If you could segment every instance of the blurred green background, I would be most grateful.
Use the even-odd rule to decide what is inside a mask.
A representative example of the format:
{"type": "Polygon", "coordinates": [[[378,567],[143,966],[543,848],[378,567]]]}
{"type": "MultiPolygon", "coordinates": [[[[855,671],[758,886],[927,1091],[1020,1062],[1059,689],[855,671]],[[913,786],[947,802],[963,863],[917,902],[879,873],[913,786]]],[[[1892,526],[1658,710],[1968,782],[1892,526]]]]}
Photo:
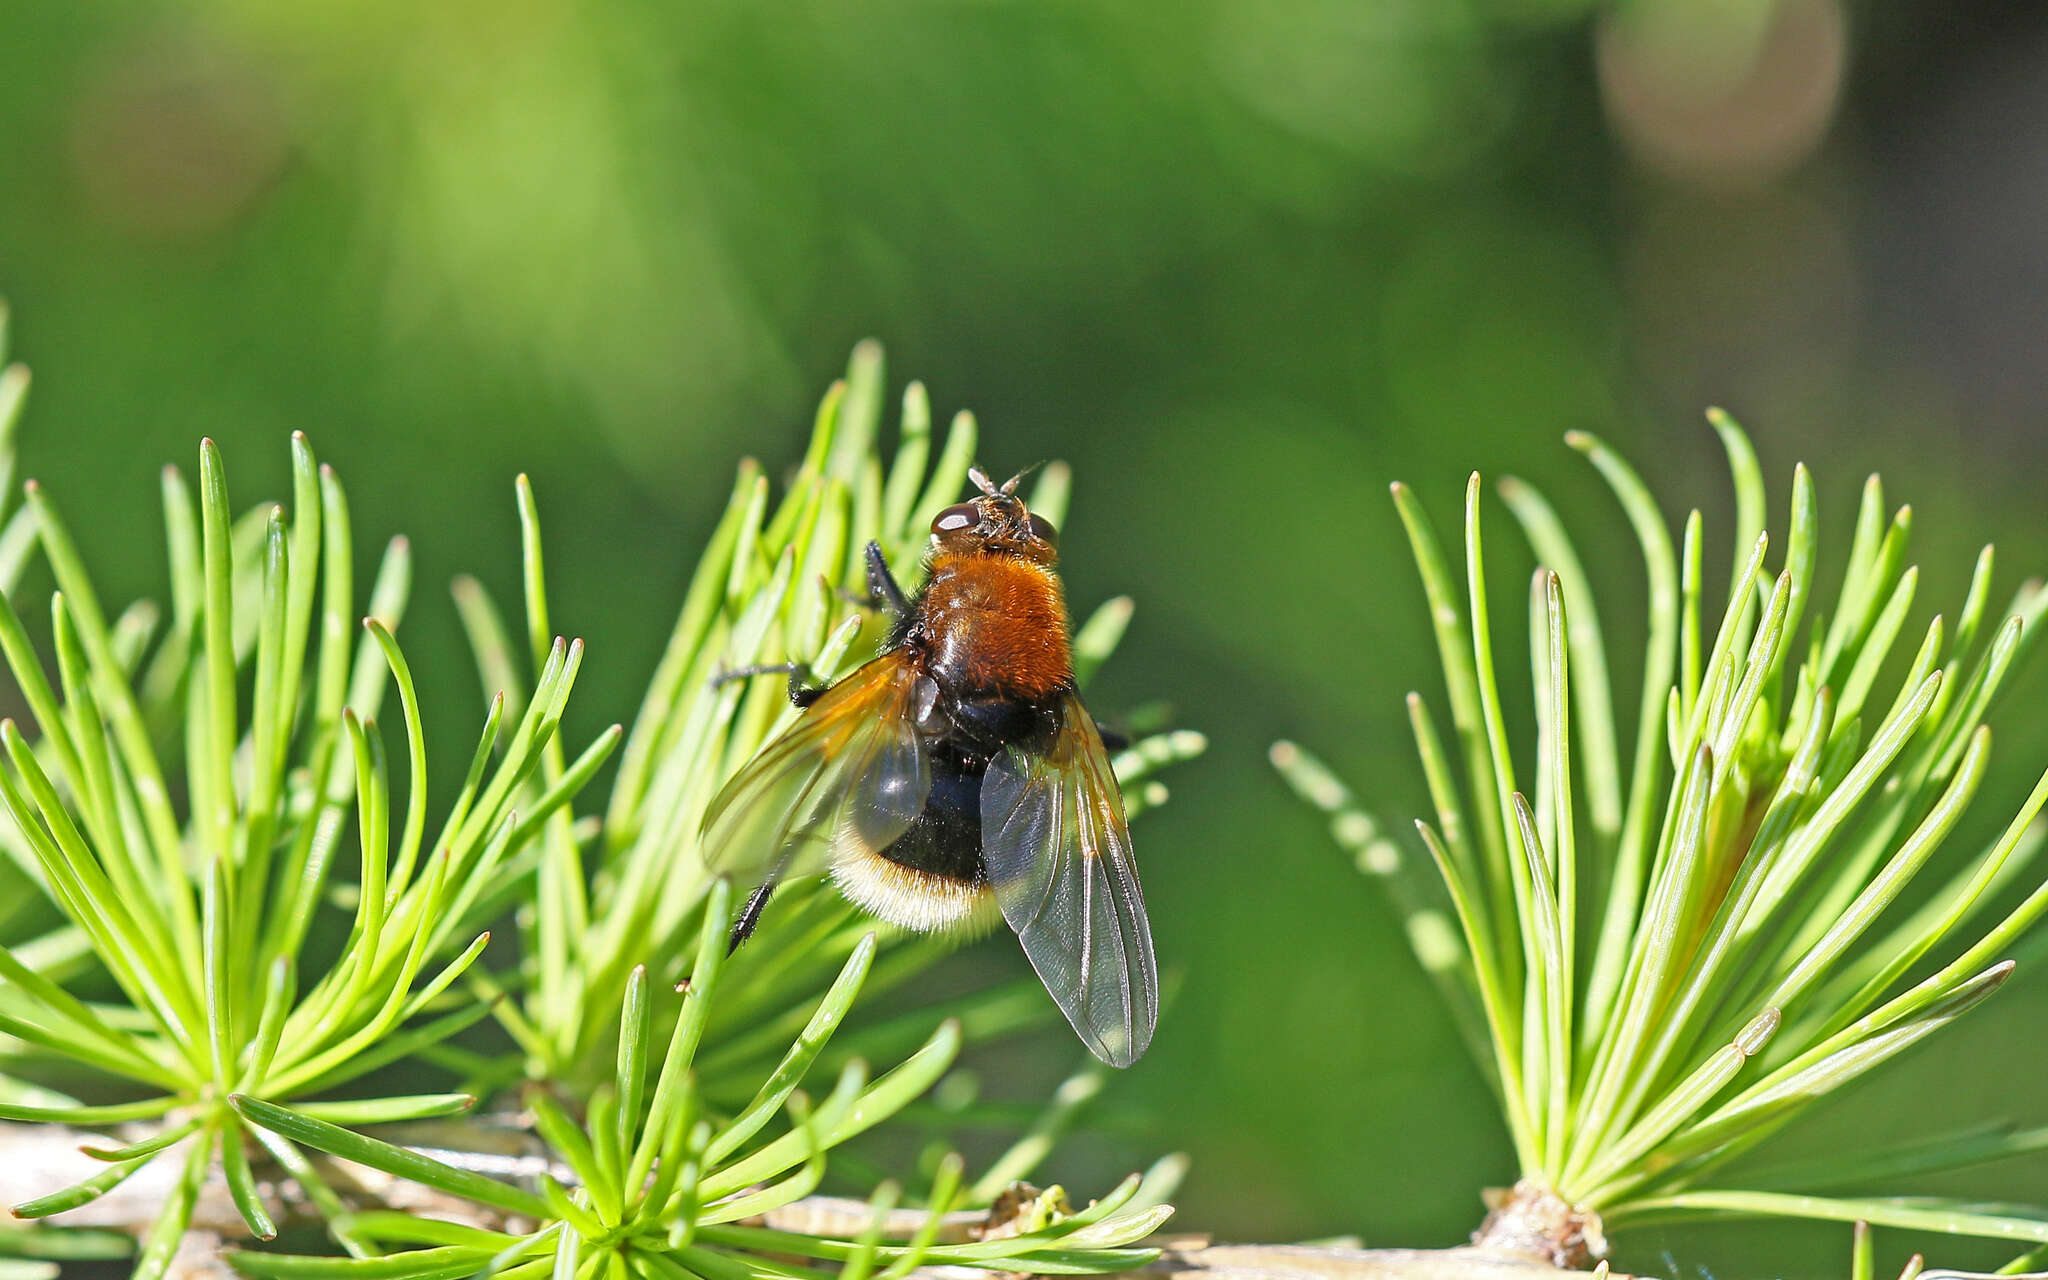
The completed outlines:
{"type": "MultiPolygon", "coordinates": [[[[992,471],[1059,456],[1078,467],[1066,569],[1077,610],[1128,591],[1138,622],[1092,699],[1104,713],[1162,698],[1215,743],[1139,835],[1160,953],[1183,981],[1152,1055],[1115,1090],[1151,1127],[1082,1137],[1062,1171],[1078,1184],[1168,1145],[1197,1157],[1182,1225],[1266,1240],[1360,1231],[1370,1243],[1452,1243],[1478,1219],[1477,1189],[1512,1176],[1496,1116],[1382,903],[1271,776],[1263,752],[1280,735],[1322,751],[1391,823],[1423,807],[1399,697],[1437,689],[1423,611],[1384,486],[1407,478],[1446,520],[1469,469],[1532,478],[1574,517],[1622,655],[1640,627],[1635,552],[1603,488],[1557,440],[1570,427],[1602,432],[1639,461],[1676,518],[1693,503],[1726,530],[1725,470],[1699,410],[1722,403],[1750,426],[1779,491],[1797,459],[1815,465],[1837,556],[1863,474],[1881,468],[1916,506],[1931,600],[1957,598],[1977,542],[1997,538],[2006,582],[2048,558],[2039,512],[2048,390],[2048,16],[2034,4],[1849,3],[1845,0],[1227,0],[796,4],[135,1],[11,6],[0,37],[0,279],[36,382],[24,463],[68,505],[109,598],[162,593],[155,471],[219,438],[239,502],[283,487],[288,431],[302,428],[350,483],[360,536],[413,535],[423,588],[405,630],[441,742],[467,739],[478,696],[441,583],[460,570],[516,595],[513,474],[532,473],[547,517],[556,620],[590,640],[573,737],[630,713],[739,454],[793,463],[814,401],[861,336],[885,340],[894,378],[924,378],[939,410],[976,409],[992,471]]],[[[2038,1061],[2048,984],[2023,982],[1955,1034],[1858,1090],[1833,1132],[1869,1138],[1987,1114],[2048,1121],[2038,1061]]],[[[1737,1227],[1626,1237],[1620,1261],[1650,1274],[1812,1274],[1846,1265],[1845,1228],[1737,1227]]],[[[1994,822],[2042,758],[2038,678],[2007,700],[1994,822]]],[[[1052,1038],[982,1071],[997,1091],[1072,1057],[1052,1038]]],[[[1942,1184],[2048,1197],[2048,1169],[2004,1169],[1942,1184]]],[[[1496,550],[1499,589],[1511,592],[1527,558],[1496,550]]]]}

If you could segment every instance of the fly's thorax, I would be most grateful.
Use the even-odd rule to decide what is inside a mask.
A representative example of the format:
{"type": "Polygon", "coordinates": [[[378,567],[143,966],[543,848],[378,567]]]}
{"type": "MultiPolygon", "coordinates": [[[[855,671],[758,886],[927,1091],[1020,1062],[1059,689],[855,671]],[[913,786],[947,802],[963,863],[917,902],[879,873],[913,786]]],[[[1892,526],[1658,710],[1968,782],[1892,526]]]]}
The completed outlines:
{"type": "Polygon", "coordinates": [[[1063,592],[1052,569],[1018,556],[941,554],[933,556],[928,581],[918,600],[915,632],[926,670],[949,698],[1014,698],[1037,702],[1072,687],[1072,660],[1063,592]]]}

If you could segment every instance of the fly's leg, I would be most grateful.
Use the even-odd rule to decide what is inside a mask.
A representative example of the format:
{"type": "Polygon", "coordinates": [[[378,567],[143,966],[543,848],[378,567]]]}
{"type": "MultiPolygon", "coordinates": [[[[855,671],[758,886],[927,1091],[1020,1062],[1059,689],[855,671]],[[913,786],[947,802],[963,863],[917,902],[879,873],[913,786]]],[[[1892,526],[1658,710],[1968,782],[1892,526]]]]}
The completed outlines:
{"type": "Polygon", "coordinates": [[[715,688],[732,681],[770,674],[786,674],[788,679],[788,695],[791,702],[801,708],[807,708],[826,692],[828,685],[806,683],[812,674],[809,665],[800,661],[768,664],[756,664],[720,671],[711,678],[711,686],[715,688]]]}
{"type": "Polygon", "coordinates": [[[1119,752],[1131,745],[1132,739],[1128,734],[1105,726],[1098,721],[1095,725],[1098,735],[1107,751],[1112,753],[1119,752]]]}
{"type": "Polygon", "coordinates": [[[751,936],[758,924],[762,913],[777,885],[777,880],[771,877],[753,891],[732,925],[729,936],[728,955],[732,954],[751,936]]]}
{"type": "Polygon", "coordinates": [[[887,608],[894,617],[900,619],[911,612],[910,602],[888,567],[878,543],[869,541],[865,553],[869,591],[872,599],[887,608]]]}
{"type": "Polygon", "coordinates": [[[866,592],[862,593],[842,588],[832,588],[835,595],[845,602],[866,610],[885,609],[898,620],[910,611],[909,599],[887,567],[878,544],[872,541],[866,547],[866,557],[868,568],[866,592]]]}

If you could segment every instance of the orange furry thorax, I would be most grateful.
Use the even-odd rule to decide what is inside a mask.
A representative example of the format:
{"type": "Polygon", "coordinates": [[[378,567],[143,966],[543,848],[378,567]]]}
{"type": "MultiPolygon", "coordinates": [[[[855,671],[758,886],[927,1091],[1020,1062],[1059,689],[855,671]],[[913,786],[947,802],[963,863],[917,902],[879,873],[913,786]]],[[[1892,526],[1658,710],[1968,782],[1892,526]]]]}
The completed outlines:
{"type": "Polygon", "coordinates": [[[1068,624],[1061,585],[1051,568],[1014,555],[943,552],[933,555],[919,610],[919,631],[933,676],[962,690],[1039,699],[1070,687],[1073,679],[1068,624]]]}

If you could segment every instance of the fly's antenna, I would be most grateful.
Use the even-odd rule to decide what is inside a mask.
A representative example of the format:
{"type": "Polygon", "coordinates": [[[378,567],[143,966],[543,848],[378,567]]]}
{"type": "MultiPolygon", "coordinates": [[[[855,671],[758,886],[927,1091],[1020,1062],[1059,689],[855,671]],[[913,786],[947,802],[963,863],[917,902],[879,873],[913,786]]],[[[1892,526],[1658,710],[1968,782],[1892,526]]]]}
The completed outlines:
{"type": "Polygon", "coordinates": [[[1001,488],[1002,495],[1011,496],[1022,480],[1046,464],[1043,459],[1026,467],[1008,480],[1001,488]]]}
{"type": "Polygon", "coordinates": [[[1013,495],[1020,482],[1044,464],[1042,460],[1023,469],[999,487],[994,484],[986,472],[977,466],[971,467],[968,472],[969,478],[989,497],[1009,497],[1013,495]]]}

